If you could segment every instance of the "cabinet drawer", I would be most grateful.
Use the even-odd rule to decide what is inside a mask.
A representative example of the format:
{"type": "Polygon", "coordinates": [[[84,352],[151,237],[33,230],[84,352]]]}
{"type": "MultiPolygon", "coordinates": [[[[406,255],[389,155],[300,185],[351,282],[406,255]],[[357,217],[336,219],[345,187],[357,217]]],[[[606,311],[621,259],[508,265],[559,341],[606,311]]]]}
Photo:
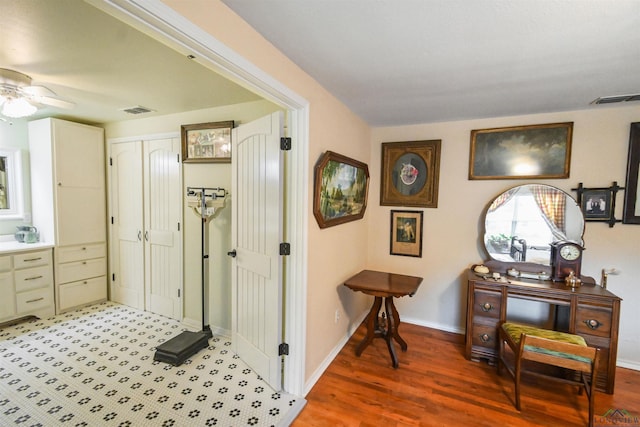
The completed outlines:
{"type": "Polygon", "coordinates": [[[106,255],[106,245],[102,242],[97,244],[92,244],[71,246],[56,248],[56,263],[64,263],[96,258],[104,258],[106,255]]]}
{"type": "Polygon", "coordinates": [[[63,310],[105,299],[107,298],[106,276],[105,276],[64,284],[59,286],[59,309],[63,310]]]}
{"type": "Polygon", "coordinates": [[[52,259],[50,250],[46,250],[44,251],[30,252],[17,254],[13,255],[14,268],[15,270],[34,267],[46,265],[50,265],[52,259]]]}
{"type": "Polygon", "coordinates": [[[17,313],[20,314],[42,309],[53,306],[52,293],[51,288],[43,288],[16,294],[16,299],[17,313]]]}
{"type": "Polygon", "coordinates": [[[612,318],[612,309],[605,307],[601,307],[578,305],[576,316],[576,333],[580,335],[591,335],[609,338],[611,334],[612,318]]]}
{"type": "Polygon", "coordinates": [[[98,258],[96,259],[92,259],[81,261],[58,264],[56,274],[58,283],[66,283],[94,277],[102,276],[106,274],[106,258],[98,258]]]}
{"type": "Polygon", "coordinates": [[[474,293],[474,316],[479,316],[495,318],[499,318],[501,309],[501,294],[496,292],[477,290],[474,293]]]}
{"type": "Polygon", "coordinates": [[[17,270],[14,272],[15,282],[15,288],[16,292],[21,292],[44,287],[50,286],[53,284],[52,269],[50,265],[21,270],[17,270]]]}
{"type": "Polygon", "coordinates": [[[12,261],[11,263],[12,257],[10,256],[1,256],[0,259],[0,272],[4,272],[9,271],[12,269],[12,261]]]}
{"type": "Polygon", "coordinates": [[[497,338],[497,330],[496,326],[478,325],[474,323],[472,333],[472,345],[477,346],[484,347],[492,349],[496,349],[498,341],[497,338]]]}

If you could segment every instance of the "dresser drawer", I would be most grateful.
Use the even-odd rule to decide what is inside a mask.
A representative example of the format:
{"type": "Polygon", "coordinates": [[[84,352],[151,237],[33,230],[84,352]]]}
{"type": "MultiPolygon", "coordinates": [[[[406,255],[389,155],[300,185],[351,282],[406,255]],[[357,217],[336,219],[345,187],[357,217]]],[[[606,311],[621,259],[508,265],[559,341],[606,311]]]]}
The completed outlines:
{"type": "Polygon", "coordinates": [[[79,280],[106,275],[106,258],[97,258],[74,262],[70,262],[61,264],[57,264],[56,269],[57,282],[60,283],[74,282],[79,280]]]}
{"type": "Polygon", "coordinates": [[[4,272],[9,271],[12,269],[12,257],[10,256],[1,256],[0,259],[0,272],[4,272]]]}
{"type": "Polygon", "coordinates": [[[78,306],[106,299],[107,295],[106,276],[105,276],[64,284],[59,286],[59,308],[61,311],[78,306]]]}
{"type": "Polygon", "coordinates": [[[34,267],[46,265],[51,265],[51,261],[52,259],[50,250],[44,250],[46,251],[29,252],[25,253],[21,253],[13,255],[14,270],[34,267]]]}
{"type": "Polygon", "coordinates": [[[52,293],[51,288],[42,288],[17,294],[16,295],[16,299],[17,313],[20,314],[48,308],[53,306],[52,293]]]}
{"type": "Polygon", "coordinates": [[[498,341],[497,336],[497,330],[496,326],[480,325],[474,324],[472,332],[472,345],[492,349],[496,349],[498,341]]]}
{"type": "Polygon", "coordinates": [[[581,335],[585,334],[608,338],[611,336],[612,316],[612,309],[605,307],[578,305],[576,316],[575,330],[577,334],[581,335]]]}
{"type": "Polygon", "coordinates": [[[480,290],[475,290],[474,295],[474,316],[479,316],[495,318],[499,318],[501,309],[501,294],[497,292],[493,292],[480,290]]]}
{"type": "Polygon", "coordinates": [[[102,258],[106,256],[106,245],[102,242],[97,244],[92,244],[71,246],[56,248],[56,263],[64,263],[96,258],[102,258]]]}
{"type": "Polygon", "coordinates": [[[50,286],[53,284],[52,269],[50,265],[20,270],[14,271],[15,289],[16,292],[22,292],[34,289],[50,286]]]}

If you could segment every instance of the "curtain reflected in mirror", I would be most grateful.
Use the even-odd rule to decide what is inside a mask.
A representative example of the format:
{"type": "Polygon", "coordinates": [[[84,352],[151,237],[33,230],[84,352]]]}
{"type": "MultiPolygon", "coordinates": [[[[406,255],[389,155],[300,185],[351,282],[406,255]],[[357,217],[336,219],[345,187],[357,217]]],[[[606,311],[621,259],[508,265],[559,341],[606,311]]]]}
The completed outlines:
{"type": "Polygon", "coordinates": [[[583,244],[582,237],[584,229],[584,217],[578,204],[570,195],[559,189],[548,185],[538,184],[527,184],[510,189],[500,195],[490,204],[485,217],[485,230],[484,241],[486,250],[492,259],[505,262],[527,262],[550,266],[550,243],[560,240],[571,240],[583,244]]]}
{"type": "Polygon", "coordinates": [[[0,209],[10,209],[8,190],[8,184],[7,157],[2,156],[0,159],[0,209]]]}

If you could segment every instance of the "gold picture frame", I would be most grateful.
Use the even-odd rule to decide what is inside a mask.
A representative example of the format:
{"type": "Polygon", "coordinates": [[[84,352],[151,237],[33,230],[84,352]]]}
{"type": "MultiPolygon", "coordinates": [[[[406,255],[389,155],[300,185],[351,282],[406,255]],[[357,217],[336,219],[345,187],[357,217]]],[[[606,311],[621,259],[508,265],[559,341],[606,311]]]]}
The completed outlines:
{"type": "Polygon", "coordinates": [[[437,208],[438,196],[441,140],[427,140],[423,141],[390,142],[382,143],[382,154],[381,177],[380,202],[381,206],[399,206],[433,208],[437,208]]]}
{"type": "Polygon", "coordinates": [[[181,125],[182,152],[182,161],[185,163],[231,163],[231,136],[234,125],[234,121],[223,121],[198,124],[181,125]]]}
{"type": "Polygon", "coordinates": [[[369,173],[367,164],[328,150],[320,158],[315,167],[313,213],[321,229],[363,218],[367,205],[367,199],[369,183],[369,173]]]}
{"type": "Polygon", "coordinates": [[[477,130],[471,130],[471,140],[469,170],[469,180],[524,179],[542,179],[569,178],[570,162],[573,122],[507,127],[477,130]]]}
{"type": "Polygon", "coordinates": [[[390,236],[390,255],[396,255],[418,257],[422,257],[423,221],[423,211],[415,211],[392,210],[391,213],[390,236]]]}

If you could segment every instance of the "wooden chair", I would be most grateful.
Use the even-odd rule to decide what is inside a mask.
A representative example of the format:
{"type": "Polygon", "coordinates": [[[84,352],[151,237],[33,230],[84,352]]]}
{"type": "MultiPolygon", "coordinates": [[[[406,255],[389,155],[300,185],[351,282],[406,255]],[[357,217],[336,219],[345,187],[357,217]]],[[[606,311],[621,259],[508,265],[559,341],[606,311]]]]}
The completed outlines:
{"type": "Polygon", "coordinates": [[[497,369],[499,375],[503,366],[514,380],[515,388],[515,406],[517,410],[521,410],[520,395],[520,382],[521,374],[525,374],[579,386],[580,395],[585,389],[589,402],[589,427],[593,427],[595,403],[595,389],[599,359],[599,348],[589,347],[581,336],[507,322],[499,325],[499,353],[497,369]],[[565,378],[523,368],[523,361],[531,361],[575,371],[575,375],[570,375],[565,378]],[[505,343],[513,353],[513,363],[509,363],[505,349],[505,343]]]}

